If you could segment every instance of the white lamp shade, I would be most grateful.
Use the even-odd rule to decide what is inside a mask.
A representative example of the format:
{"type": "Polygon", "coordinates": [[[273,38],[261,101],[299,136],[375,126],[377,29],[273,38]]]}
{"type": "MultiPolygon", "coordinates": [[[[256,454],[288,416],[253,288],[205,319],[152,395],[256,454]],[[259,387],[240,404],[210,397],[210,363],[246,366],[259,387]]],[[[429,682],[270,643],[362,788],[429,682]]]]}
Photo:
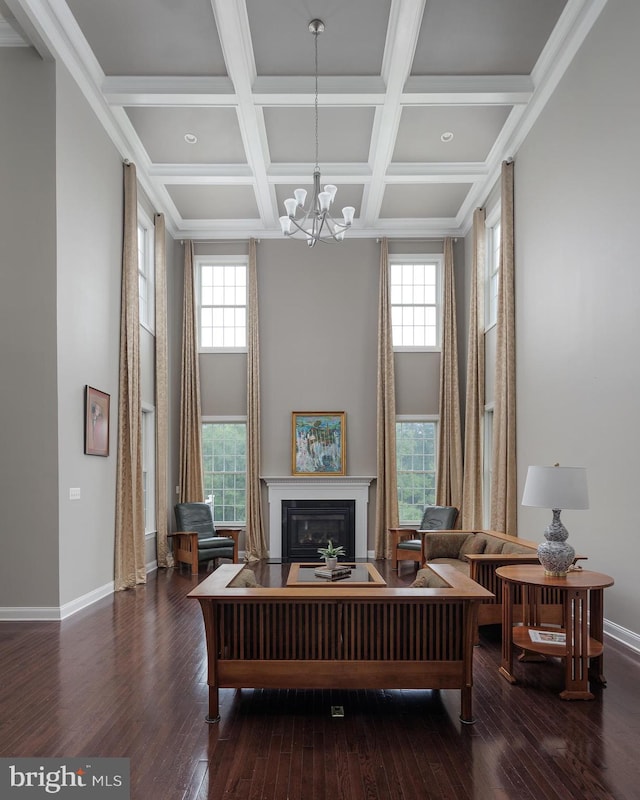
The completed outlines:
{"type": "Polygon", "coordinates": [[[344,218],[344,225],[350,225],[352,224],[355,212],[355,208],[350,206],[349,206],[342,209],[342,213],[344,218]]]}
{"type": "Polygon", "coordinates": [[[294,191],[294,197],[298,206],[303,207],[306,200],[307,194],[307,189],[299,188],[294,191]]]}
{"type": "Polygon", "coordinates": [[[337,192],[337,186],[329,184],[324,186],[324,190],[325,192],[329,192],[330,196],[330,202],[334,202],[333,201],[337,192]]]}
{"type": "Polygon", "coordinates": [[[586,469],[582,467],[536,466],[529,466],[522,499],[522,506],[528,506],[562,510],[567,509],[589,509],[586,469]]]}
{"type": "Polygon", "coordinates": [[[329,191],[324,191],[319,193],[318,198],[320,205],[320,210],[324,211],[328,210],[331,202],[331,195],[329,191]]]}
{"type": "Polygon", "coordinates": [[[285,208],[288,216],[292,218],[295,214],[297,204],[295,198],[289,198],[284,201],[285,208]]]}
{"type": "Polygon", "coordinates": [[[287,216],[280,216],[279,219],[281,225],[282,233],[285,234],[290,233],[291,229],[291,218],[287,216]]]}

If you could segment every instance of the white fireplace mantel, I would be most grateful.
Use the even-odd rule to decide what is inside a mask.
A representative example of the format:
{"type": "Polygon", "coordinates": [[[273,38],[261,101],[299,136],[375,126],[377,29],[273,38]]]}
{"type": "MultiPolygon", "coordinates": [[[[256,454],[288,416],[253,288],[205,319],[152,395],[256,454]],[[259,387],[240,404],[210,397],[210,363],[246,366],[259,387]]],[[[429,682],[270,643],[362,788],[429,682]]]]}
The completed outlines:
{"type": "Polygon", "coordinates": [[[358,476],[334,476],[330,477],[306,476],[289,476],[285,477],[261,477],[268,488],[269,516],[269,554],[271,559],[280,559],[282,555],[282,500],[355,500],[355,558],[367,558],[367,530],[369,487],[374,478],[358,476]]]}

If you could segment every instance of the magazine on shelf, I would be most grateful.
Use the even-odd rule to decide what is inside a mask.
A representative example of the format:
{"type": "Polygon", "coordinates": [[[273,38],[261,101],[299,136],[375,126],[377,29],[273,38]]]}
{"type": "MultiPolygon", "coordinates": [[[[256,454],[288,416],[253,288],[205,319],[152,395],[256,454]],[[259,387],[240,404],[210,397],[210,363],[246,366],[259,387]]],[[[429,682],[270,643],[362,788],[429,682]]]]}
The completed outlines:
{"type": "Polygon", "coordinates": [[[536,643],[566,645],[566,636],[564,632],[560,632],[544,630],[529,629],[529,635],[532,641],[536,643]]]}

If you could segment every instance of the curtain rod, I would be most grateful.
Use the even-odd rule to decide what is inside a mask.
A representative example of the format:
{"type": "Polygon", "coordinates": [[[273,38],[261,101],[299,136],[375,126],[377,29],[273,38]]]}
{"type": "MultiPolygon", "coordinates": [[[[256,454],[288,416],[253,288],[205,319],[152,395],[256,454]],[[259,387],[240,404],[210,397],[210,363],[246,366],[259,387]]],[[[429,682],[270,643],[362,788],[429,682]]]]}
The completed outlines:
{"type": "MultiPolygon", "coordinates": [[[[452,238],[454,242],[458,242],[458,237],[452,237],[441,236],[437,237],[423,237],[414,239],[398,238],[393,238],[387,237],[388,241],[396,243],[402,242],[402,243],[425,242],[443,242],[447,238],[452,238]]],[[[380,243],[382,240],[382,238],[376,238],[376,243],[380,243]]]]}
{"type": "MultiPolygon", "coordinates": [[[[230,240],[220,239],[209,240],[205,239],[194,239],[190,241],[192,241],[194,245],[201,244],[249,244],[249,239],[234,239],[230,240]]],[[[260,244],[262,239],[255,239],[255,244],[260,244]]],[[[184,246],[185,239],[180,239],[180,244],[184,246]]]]}

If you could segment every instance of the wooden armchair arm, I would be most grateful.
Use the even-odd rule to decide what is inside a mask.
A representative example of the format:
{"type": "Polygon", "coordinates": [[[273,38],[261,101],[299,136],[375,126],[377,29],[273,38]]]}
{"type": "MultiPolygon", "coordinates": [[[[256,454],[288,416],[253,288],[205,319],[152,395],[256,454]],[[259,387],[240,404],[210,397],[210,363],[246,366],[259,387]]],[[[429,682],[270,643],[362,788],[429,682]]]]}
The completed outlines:
{"type": "Polygon", "coordinates": [[[416,528],[392,528],[388,529],[392,563],[392,570],[398,570],[397,548],[399,543],[404,540],[417,538],[418,534],[416,528]]]}

